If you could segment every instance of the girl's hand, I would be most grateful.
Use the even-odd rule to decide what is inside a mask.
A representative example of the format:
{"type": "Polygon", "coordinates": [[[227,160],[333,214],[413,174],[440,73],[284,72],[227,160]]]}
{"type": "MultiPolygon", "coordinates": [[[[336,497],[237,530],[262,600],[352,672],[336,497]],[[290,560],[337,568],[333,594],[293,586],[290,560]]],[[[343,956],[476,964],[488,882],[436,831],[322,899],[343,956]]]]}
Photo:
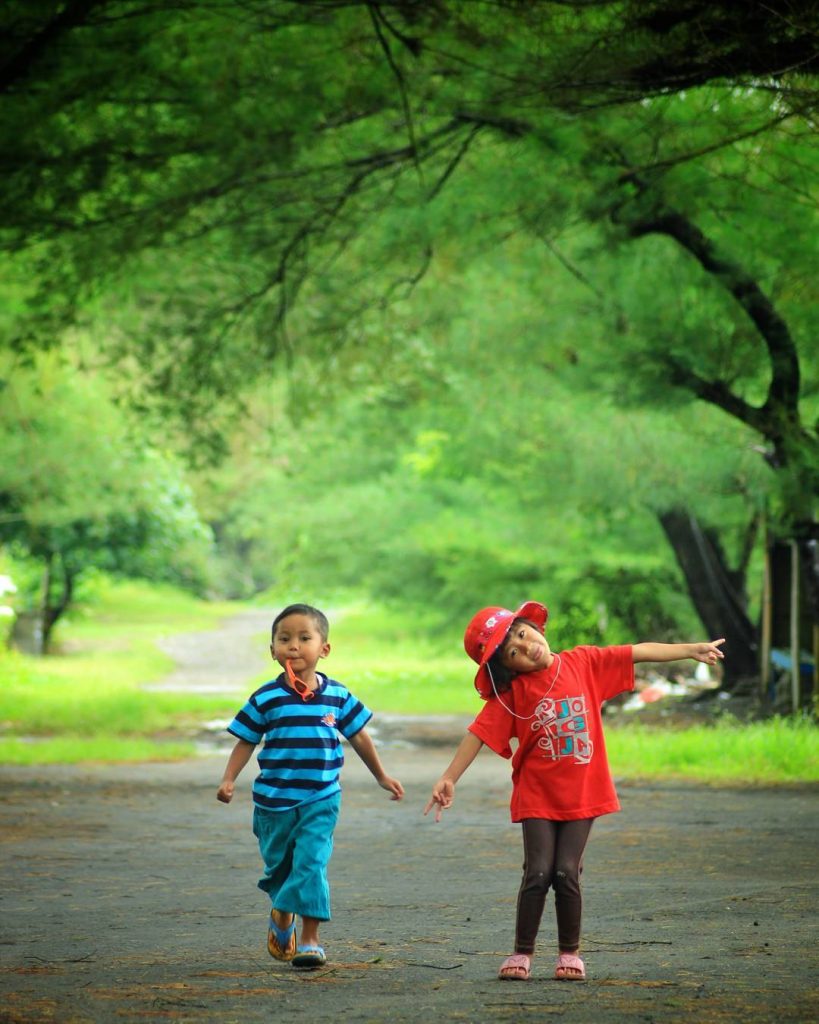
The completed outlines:
{"type": "Polygon", "coordinates": [[[434,819],[436,822],[440,822],[443,810],[447,809],[452,806],[454,799],[454,795],[455,785],[450,779],[442,778],[434,785],[431,797],[426,806],[424,812],[425,816],[435,805],[436,809],[434,819]]]}
{"type": "Polygon", "coordinates": [[[230,803],[234,794],[235,783],[231,781],[223,781],[220,785],[217,794],[217,800],[226,803],[230,803]]]}
{"type": "Polygon", "coordinates": [[[402,799],[404,795],[404,790],[402,785],[399,781],[388,776],[385,776],[378,780],[380,787],[392,793],[391,799],[396,801],[402,799]]]}
{"type": "Polygon", "coordinates": [[[691,657],[695,660],[710,665],[715,665],[718,660],[724,659],[724,652],[719,648],[726,640],[722,638],[714,641],[697,643],[692,645],[693,651],[691,657]]]}

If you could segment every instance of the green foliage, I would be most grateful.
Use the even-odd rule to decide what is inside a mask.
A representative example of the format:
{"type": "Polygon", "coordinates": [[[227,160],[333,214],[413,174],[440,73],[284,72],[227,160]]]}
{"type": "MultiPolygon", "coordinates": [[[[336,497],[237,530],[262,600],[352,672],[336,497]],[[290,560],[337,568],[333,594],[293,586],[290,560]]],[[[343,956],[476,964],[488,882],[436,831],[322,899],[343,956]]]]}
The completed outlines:
{"type": "Polygon", "coordinates": [[[32,369],[16,368],[8,373],[0,419],[0,444],[4,453],[0,465],[0,540],[5,541],[19,565],[20,607],[31,607],[41,601],[43,573],[60,574],[64,589],[63,599],[70,603],[74,582],[92,568],[173,581],[202,589],[207,577],[207,556],[210,536],[193,504],[192,494],[175,459],[151,446],[127,417],[112,404],[102,383],[88,374],[77,374],[57,356],[41,358],[32,369]]]}
{"type": "Polygon", "coordinates": [[[816,303],[815,150],[812,24],[757,4],[741,18],[721,3],[696,14],[660,3],[400,4],[220,4],[103,2],[64,9],[14,2],[5,5],[2,147],[8,186],[1,201],[4,290],[0,345],[17,353],[63,345],[76,374],[27,398],[32,429],[12,438],[13,415],[2,424],[5,538],[66,573],[91,565],[206,585],[207,520],[217,540],[216,578],[224,593],[240,596],[268,587],[365,587],[374,595],[434,606],[449,625],[480,603],[543,596],[572,640],[689,633],[696,627],[655,515],[678,506],[717,530],[735,565],[743,556],[748,525],[765,506],[781,527],[815,522],[817,368],[812,323],[816,303]],[[225,457],[222,468],[197,474],[194,499],[170,450],[225,457]],[[710,263],[661,226],[670,213],[704,240],[710,263]],[[107,396],[140,410],[138,429],[107,396]]]}
{"type": "Polygon", "coordinates": [[[462,633],[456,628],[442,629],[435,609],[407,604],[385,605],[359,601],[331,612],[331,653],[324,667],[335,677],[343,681],[377,713],[408,714],[457,714],[477,710],[480,700],[471,685],[470,665],[462,651],[462,633]]]}
{"type": "Polygon", "coordinates": [[[642,638],[671,639],[700,633],[655,515],[669,506],[692,507],[705,522],[718,524],[731,557],[736,559],[746,528],[771,485],[771,473],[750,449],[752,434],[700,409],[621,408],[616,401],[588,396],[583,389],[584,357],[577,364],[565,355],[577,326],[571,314],[584,289],[572,290],[547,250],[524,260],[520,241],[514,240],[457,270],[432,268],[397,326],[387,315],[379,320],[386,337],[396,333],[402,342],[386,346],[379,366],[359,354],[338,360],[332,375],[308,359],[294,361],[291,379],[309,398],[309,415],[303,418],[279,382],[260,389],[236,438],[234,455],[222,470],[207,473],[198,489],[227,559],[241,563],[244,585],[307,589],[364,587],[379,598],[432,607],[440,623],[454,628],[479,606],[539,597],[549,605],[562,644],[642,638]]]}
{"type": "MultiPolygon", "coordinates": [[[[0,693],[0,763],[28,764],[173,759],[195,753],[188,737],[207,719],[222,717],[226,722],[235,711],[237,698],[149,692],[140,687],[170,671],[170,664],[154,645],[159,636],[209,627],[240,607],[206,604],[175,589],[137,582],[123,583],[99,575],[91,592],[62,631],[66,652],[44,661],[0,650],[0,669],[5,683],[0,693]]],[[[472,685],[473,666],[461,648],[462,626],[441,629],[436,608],[377,604],[338,594],[335,607],[319,593],[313,598],[330,612],[332,651],[324,667],[346,683],[376,712],[375,730],[384,714],[473,716],[482,705],[472,685]]],[[[671,730],[607,723],[607,745],[615,774],[622,778],[666,778],[744,784],[816,781],[819,770],[817,729],[808,719],[744,724],[721,718],[715,725],[671,730]]],[[[268,595],[275,606],[285,602],[284,595],[268,595]]]]}
{"type": "MultiPolygon", "coordinates": [[[[336,350],[342,333],[357,346],[369,340],[347,325],[371,307],[407,294],[431,258],[455,239],[471,254],[516,231],[546,243],[581,267],[570,247],[586,221],[626,240],[621,213],[632,203],[648,210],[672,196],[686,214],[719,234],[726,250],[748,254],[751,273],[775,284],[775,302],[811,279],[792,225],[812,213],[810,186],[815,160],[809,129],[814,94],[798,73],[780,74],[782,67],[810,66],[775,54],[811,42],[811,21],[782,20],[765,5],[755,5],[750,24],[765,26],[763,47],[749,45],[746,25],[725,12],[669,15],[663,5],[621,4],[438,5],[428,11],[398,4],[386,18],[369,4],[205,5],[184,1],[169,7],[113,6],[105,2],[52,23],[53,12],[18,3],[7,4],[7,51],[25,50],[40,25],[50,60],[17,65],[7,88],[3,132],[10,185],[3,218],[5,243],[36,263],[34,315],[12,332],[18,343],[42,321],[52,342],[55,320],[84,294],[84,310],[117,326],[104,340],[108,352],[137,352],[152,391],[205,432],[215,395],[232,395],[264,360],[305,347],[336,350]],[[91,297],[89,283],[105,278],[106,294],[91,297]],[[751,83],[742,76],[743,60],[755,68],[751,83]]],[[[727,335],[715,347],[727,357],[718,369],[757,377],[766,367],[757,345],[731,345],[727,335]],[[755,360],[739,354],[757,347],[755,360]]],[[[702,354],[716,339],[683,317],[673,350],[702,354]]],[[[646,336],[628,341],[650,345],[649,369],[670,343],[647,325],[646,336]]],[[[612,313],[624,304],[595,286],[586,299],[612,313]]],[[[743,334],[741,319],[723,307],[719,334],[743,334]]],[[[667,261],[670,282],[685,258],[667,261]]],[[[656,275],[645,261],[648,298],[656,275]]]]}

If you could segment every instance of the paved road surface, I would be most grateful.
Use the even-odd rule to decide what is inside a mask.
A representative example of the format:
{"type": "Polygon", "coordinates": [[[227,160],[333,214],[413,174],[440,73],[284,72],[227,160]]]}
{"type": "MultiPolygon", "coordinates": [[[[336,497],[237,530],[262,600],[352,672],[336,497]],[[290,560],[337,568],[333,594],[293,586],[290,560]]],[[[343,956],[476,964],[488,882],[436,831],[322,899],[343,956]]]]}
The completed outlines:
{"type": "MultiPolygon", "coordinates": [[[[229,807],[214,800],[224,755],[169,765],[0,768],[0,1024],[119,1022],[270,1022],[557,1021],[573,1024],[780,1022],[804,1023],[818,1019],[816,927],[818,789],[712,789],[690,786],[620,786],[624,810],[597,822],[586,856],[584,952],[590,980],[581,984],[553,982],[554,918],[548,905],[531,982],[497,982],[494,974],[510,948],[521,857],[519,830],[508,823],[508,766],[490,753],[482,753],[459,786],[457,805],[438,826],[420,814],[433,781],[447,762],[464,723],[446,718],[425,722],[381,718],[374,723],[388,769],[405,783],[406,801],[393,805],[352,753],[344,770],[344,803],[331,870],[335,918],[321,932],[330,960],[325,970],[304,974],[269,959],[265,946],[266,899],[254,888],[260,865],[250,828],[249,769],[229,807]]],[[[268,660],[257,647],[270,615],[231,620],[213,634],[193,634],[168,641],[181,666],[165,686],[246,691],[246,683],[268,660]]]]}
{"type": "Polygon", "coordinates": [[[624,810],[596,824],[586,859],[584,951],[590,980],[576,985],[551,981],[555,922],[549,905],[541,932],[541,951],[530,983],[497,982],[494,973],[510,946],[521,855],[518,830],[507,822],[507,767],[491,754],[481,755],[459,788],[457,805],[439,826],[420,815],[426,794],[450,752],[443,748],[387,748],[383,756],[408,789],[405,802],[392,805],[352,754],[347,761],[344,806],[331,868],[335,917],[322,931],[330,961],[326,969],[306,975],[269,959],[264,944],[265,899],[255,889],[259,858],[250,830],[249,773],[231,806],[219,805],[214,798],[222,757],[170,765],[0,770],[2,870],[0,874],[0,1020],[6,1024],[166,1021],[252,1024],[300,1017],[309,1021],[441,1021],[684,1022],[783,1021],[804,1023],[817,1018],[816,884],[818,791],[809,789],[747,791],[678,786],[621,786],[624,810]]]}

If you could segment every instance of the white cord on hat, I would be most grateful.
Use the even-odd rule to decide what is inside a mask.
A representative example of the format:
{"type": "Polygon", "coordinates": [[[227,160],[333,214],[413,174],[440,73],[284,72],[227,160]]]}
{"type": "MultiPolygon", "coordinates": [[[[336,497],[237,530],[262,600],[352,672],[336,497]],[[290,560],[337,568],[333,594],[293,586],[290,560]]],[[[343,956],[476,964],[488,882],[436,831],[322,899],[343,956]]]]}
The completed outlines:
{"type": "MultiPolygon", "coordinates": [[[[520,715],[515,712],[502,700],[495,684],[490,665],[487,660],[486,667],[495,695],[503,707],[511,714],[515,717],[522,720],[531,720],[537,713],[537,707],[531,715],[527,716],[520,715]]],[[[538,702],[538,707],[542,700],[546,698],[553,688],[559,675],[562,663],[559,653],[554,655],[558,662],[557,671],[548,689],[543,695],[538,702]]]]}

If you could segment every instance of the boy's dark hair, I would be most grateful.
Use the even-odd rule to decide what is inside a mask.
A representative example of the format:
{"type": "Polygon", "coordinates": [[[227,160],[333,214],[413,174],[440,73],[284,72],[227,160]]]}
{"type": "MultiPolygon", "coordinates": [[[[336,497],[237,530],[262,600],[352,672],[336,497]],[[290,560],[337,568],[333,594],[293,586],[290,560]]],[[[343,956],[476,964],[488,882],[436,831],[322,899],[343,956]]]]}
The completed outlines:
{"type": "Polygon", "coordinates": [[[329,621],[322,611],[310,605],[301,603],[296,603],[288,606],[281,611],[273,621],[271,629],[271,639],[275,639],[276,628],[280,621],[289,616],[295,614],[299,614],[312,618],[316,625],[325,643],[328,639],[329,633],[329,621]]]}

